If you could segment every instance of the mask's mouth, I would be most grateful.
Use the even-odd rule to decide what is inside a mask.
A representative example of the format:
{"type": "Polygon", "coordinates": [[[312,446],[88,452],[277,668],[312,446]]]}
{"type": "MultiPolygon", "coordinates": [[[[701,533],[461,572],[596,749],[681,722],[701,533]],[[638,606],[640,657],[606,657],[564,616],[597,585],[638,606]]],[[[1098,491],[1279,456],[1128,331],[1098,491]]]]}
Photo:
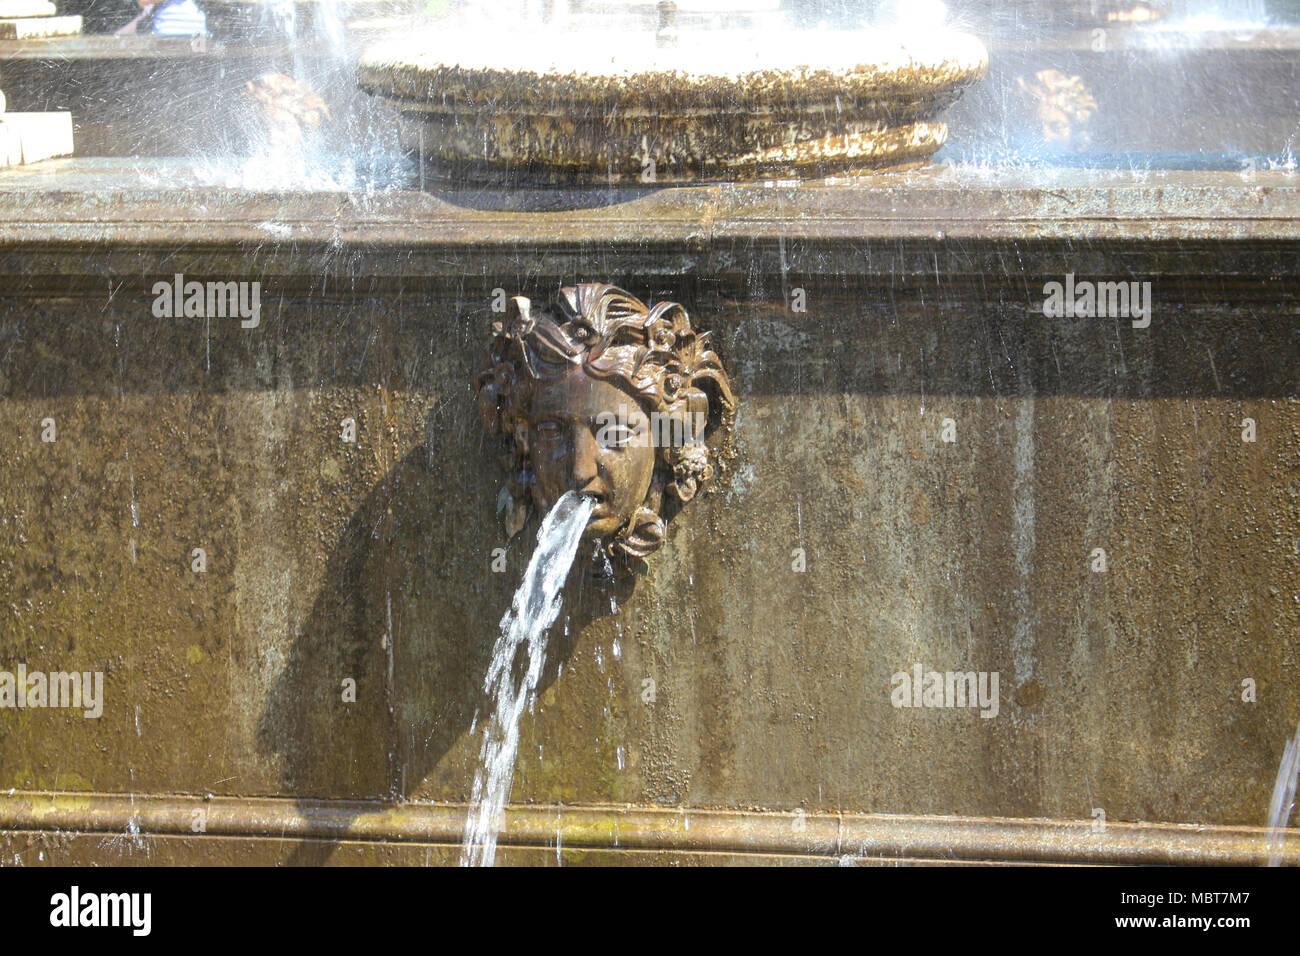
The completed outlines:
{"type": "Polygon", "coordinates": [[[583,497],[594,501],[595,505],[588,520],[584,535],[588,539],[604,539],[616,533],[620,530],[615,524],[615,516],[609,502],[608,492],[582,492],[583,497]]]}

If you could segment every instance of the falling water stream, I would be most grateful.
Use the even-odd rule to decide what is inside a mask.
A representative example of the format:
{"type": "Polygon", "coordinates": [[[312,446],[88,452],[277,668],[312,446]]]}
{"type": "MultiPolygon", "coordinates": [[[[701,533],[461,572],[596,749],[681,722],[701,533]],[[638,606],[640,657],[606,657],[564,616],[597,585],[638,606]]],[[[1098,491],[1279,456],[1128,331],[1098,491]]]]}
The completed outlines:
{"type": "Polygon", "coordinates": [[[1285,839],[1285,830],[1295,802],[1300,775],[1300,726],[1297,726],[1296,735],[1286,743],[1273,790],[1268,816],[1269,844],[1269,866],[1280,866],[1281,854],[1285,839]]]}
{"type": "Polygon", "coordinates": [[[561,604],[561,590],[577,553],[578,546],[596,502],[570,491],[561,497],[545,518],[538,533],[538,543],[509,610],[502,619],[483,687],[492,702],[492,716],[484,725],[479,767],[476,771],[461,856],[461,866],[492,866],[503,809],[510,791],[519,736],[519,720],[530,696],[536,689],[544,661],[546,632],[558,615],[561,604]],[[524,651],[523,672],[516,678],[516,661],[521,647],[524,651]]]}

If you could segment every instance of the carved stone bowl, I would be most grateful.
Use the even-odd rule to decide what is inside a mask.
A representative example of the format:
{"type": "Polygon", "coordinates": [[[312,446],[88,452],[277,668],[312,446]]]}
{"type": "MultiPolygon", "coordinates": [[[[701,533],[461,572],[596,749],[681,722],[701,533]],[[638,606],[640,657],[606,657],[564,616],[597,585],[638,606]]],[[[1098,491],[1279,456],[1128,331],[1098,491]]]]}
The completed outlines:
{"type": "Polygon", "coordinates": [[[987,72],[987,52],[976,37],[944,29],[925,32],[702,32],[685,35],[676,47],[659,48],[650,34],[575,33],[566,31],[473,36],[455,33],[384,41],[367,50],[358,67],[360,86],[399,114],[403,140],[436,174],[472,182],[541,183],[660,183],[821,177],[920,165],[943,144],[948,131],[941,112],[987,72]]]}

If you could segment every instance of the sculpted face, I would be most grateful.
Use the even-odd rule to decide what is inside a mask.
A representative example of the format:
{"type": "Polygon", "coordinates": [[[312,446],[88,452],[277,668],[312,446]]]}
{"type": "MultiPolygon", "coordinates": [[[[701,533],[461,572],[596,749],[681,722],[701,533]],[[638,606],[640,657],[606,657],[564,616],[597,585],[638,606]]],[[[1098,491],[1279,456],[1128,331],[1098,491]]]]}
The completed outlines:
{"type": "Polygon", "coordinates": [[[537,310],[525,295],[510,299],[502,319],[492,321],[492,337],[483,367],[474,382],[480,417],[488,434],[499,438],[498,453],[507,476],[497,504],[509,536],[520,534],[534,512],[544,516],[567,491],[588,495],[597,501],[585,533],[592,558],[603,551],[613,575],[638,570],[646,558],[665,544],[668,520],[727,464],[737,403],[717,354],[707,347],[707,333],[694,331],[684,306],[669,301],[650,306],[612,285],[584,283],[561,288],[550,304],[537,310]]]}
{"type": "Polygon", "coordinates": [[[577,365],[560,377],[537,387],[529,416],[527,441],[536,479],[531,491],[535,504],[544,514],[565,491],[574,490],[598,499],[584,537],[591,539],[615,534],[631,520],[646,497],[654,474],[656,450],[647,440],[637,440],[636,434],[645,435],[650,421],[633,397],[608,382],[593,378],[577,365]]]}

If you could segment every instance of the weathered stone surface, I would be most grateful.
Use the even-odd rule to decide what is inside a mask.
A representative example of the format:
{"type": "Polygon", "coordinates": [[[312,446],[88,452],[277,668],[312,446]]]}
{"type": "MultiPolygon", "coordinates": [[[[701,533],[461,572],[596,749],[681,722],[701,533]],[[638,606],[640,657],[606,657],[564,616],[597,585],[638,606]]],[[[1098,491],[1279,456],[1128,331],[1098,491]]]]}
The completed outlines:
{"type": "MultiPolygon", "coordinates": [[[[738,456],[731,482],[684,510],[647,574],[628,593],[573,586],[535,709],[524,717],[514,802],[609,804],[1065,818],[1261,826],[1281,750],[1300,710],[1300,420],[1296,229],[1300,192],[1288,176],[1167,177],[1109,187],[1064,174],[1049,185],[917,173],[805,190],[679,188],[566,214],[467,208],[436,196],[329,197],[130,190],[96,166],[13,172],[0,193],[0,425],[13,439],[0,468],[0,665],[106,670],[105,715],[96,722],[53,710],[0,711],[0,788],[344,799],[465,801],[477,756],[470,737],[485,658],[528,551],[529,530],[507,544],[496,514],[496,461],[481,440],[470,393],[496,288],[542,294],[566,280],[603,279],[686,305],[730,371],[739,397],[738,456]],[[154,318],[151,285],[174,275],[262,282],[262,322],[154,318]],[[1043,285],[1066,274],[1153,282],[1153,322],[1043,316],[1043,285]],[[970,709],[893,708],[891,677],[915,666],[1001,673],[1000,713],[986,720],[970,709]],[[192,548],[207,548],[207,572],[190,571],[192,548]],[[340,440],[343,418],[357,419],[357,444],[340,440]],[[507,547],[507,573],[490,571],[495,547],[507,547]],[[343,678],[357,680],[357,703],[341,703],[343,678]],[[1093,548],[1107,549],[1108,571],[1091,570],[1093,548]],[[40,441],[44,418],[58,422],[58,441],[40,441]],[[1241,701],[1245,678],[1258,682],[1258,702],[1241,701]],[[1257,442],[1241,441],[1245,417],[1257,422],[1257,442]]],[[[423,852],[336,844],[338,859],[422,860],[423,852]]],[[[192,852],[174,835],[159,844],[167,860],[192,852]]]]}

